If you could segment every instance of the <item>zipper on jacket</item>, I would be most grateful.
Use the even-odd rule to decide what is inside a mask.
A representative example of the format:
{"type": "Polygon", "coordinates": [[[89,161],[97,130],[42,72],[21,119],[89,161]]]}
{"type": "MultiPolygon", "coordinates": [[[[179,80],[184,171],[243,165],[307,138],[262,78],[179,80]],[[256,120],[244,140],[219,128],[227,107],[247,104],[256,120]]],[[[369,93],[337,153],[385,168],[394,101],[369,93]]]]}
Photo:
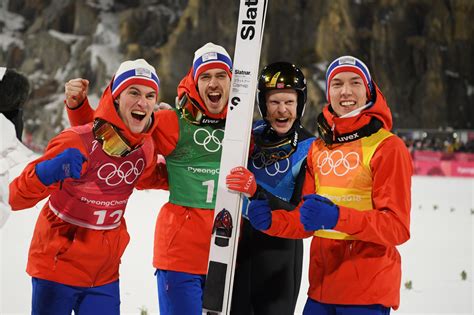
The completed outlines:
{"type": "Polygon", "coordinates": [[[106,236],[107,231],[103,231],[103,238],[105,241],[105,242],[109,249],[109,256],[107,260],[106,258],[104,265],[103,263],[100,269],[99,268],[91,284],[91,287],[95,287],[95,282],[96,284],[97,278],[98,276],[107,264],[111,257],[110,252],[110,244],[108,238],[107,234],[106,236]]]}
{"type": "Polygon", "coordinates": [[[354,268],[355,276],[356,274],[357,279],[360,279],[358,270],[354,261],[352,252],[353,248],[353,245],[355,241],[351,240],[350,240],[348,245],[347,248],[347,253],[348,257],[347,258],[354,268]]]}
{"type": "Polygon", "coordinates": [[[323,238],[320,238],[319,242],[320,254],[322,258],[323,266],[322,271],[320,295],[320,299],[323,300],[323,296],[324,286],[324,281],[327,264],[326,257],[325,258],[322,242],[327,240],[323,238]]]}
{"type": "Polygon", "coordinates": [[[75,235],[77,228],[78,227],[72,227],[70,231],[73,235],[72,240],[70,240],[70,243],[67,249],[68,250],[66,250],[62,252],[61,251],[65,246],[68,242],[66,242],[61,246],[57,249],[56,253],[53,259],[53,263],[54,262],[52,270],[55,271],[56,271],[57,265],[59,258],[59,256],[64,254],[66,252],[74,245],[76,235],[75,237],[75,235]]]}
{"type": "Polygon", "coordinates": [[[180,225],[178,231],[177,229],[171,237],[170,236],[169,242],[167,248],[169,249],[171,244],[172,244],[174,240],[177,235],[181,230],[186,222],[186,221],[191,219],[190,211],[189,211],[188,207],[184,206],[181,207],[185,208],[186,213],[184,218],[185,218],[180,225]]]}

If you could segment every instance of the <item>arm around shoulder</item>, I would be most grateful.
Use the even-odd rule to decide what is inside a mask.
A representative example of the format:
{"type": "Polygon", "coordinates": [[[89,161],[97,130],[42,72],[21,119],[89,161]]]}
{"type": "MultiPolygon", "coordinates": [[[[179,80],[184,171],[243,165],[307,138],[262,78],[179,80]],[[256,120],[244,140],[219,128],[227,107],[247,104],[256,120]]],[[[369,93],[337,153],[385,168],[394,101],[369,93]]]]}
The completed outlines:
{"type": "Polygon", "coordinates": [[[156,155],[154,149],[153,140],[150,138],[148,138],[143,145],[143,149],[145,153],[147,164],[143,174],[140,177],[138,182],[136,188],[140,190],[147,189],[160,189],[167,190],[169,189],[168,180],[168,175],[166,166],[166,162],[162,155],[156,155]]]}
{"type": "Polygon", "coordinates": [[[180,133],[179,128],[178,116],[174,110],[161,110],[155,113],[154,113],[156,127],[155,125],[152,135],[153,140],[156,152],[166,157],[175,149],[178,142],[180,133]]]}

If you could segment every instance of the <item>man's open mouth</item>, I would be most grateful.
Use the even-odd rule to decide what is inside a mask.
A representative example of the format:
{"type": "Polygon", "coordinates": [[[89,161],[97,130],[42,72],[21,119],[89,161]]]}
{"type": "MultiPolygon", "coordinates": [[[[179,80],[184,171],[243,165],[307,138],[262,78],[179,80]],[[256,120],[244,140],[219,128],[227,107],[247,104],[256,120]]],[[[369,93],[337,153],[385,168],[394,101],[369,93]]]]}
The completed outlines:
{"type": "Polygon", "coordinates": [[[211,102],[215,103],[219,102],[219,101],[221,98],[221,94],[216,92],[213,92],[208,94],[208,97],[211,102]]]}
{"type": "Polygon", "coordinates": [[[131,112],[132,117],[137,120],[141,121],[145,118],[146,114],[146,113],[142,111],[135,110],[131,112]]]}

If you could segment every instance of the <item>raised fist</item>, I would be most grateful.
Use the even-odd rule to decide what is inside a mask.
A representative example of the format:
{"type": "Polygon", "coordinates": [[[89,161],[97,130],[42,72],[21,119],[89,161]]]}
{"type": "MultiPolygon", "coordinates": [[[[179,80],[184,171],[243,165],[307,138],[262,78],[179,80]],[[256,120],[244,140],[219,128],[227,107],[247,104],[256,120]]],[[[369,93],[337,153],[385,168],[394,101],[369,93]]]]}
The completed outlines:
{"type": "Polygon", "coordinates": [[[70,80],[65,84],[65,88],[66,104],[68,108],[73,109],[81,105],[87,96],[89,84],[88,80],[80,78],[77,78],[70,80]]]}

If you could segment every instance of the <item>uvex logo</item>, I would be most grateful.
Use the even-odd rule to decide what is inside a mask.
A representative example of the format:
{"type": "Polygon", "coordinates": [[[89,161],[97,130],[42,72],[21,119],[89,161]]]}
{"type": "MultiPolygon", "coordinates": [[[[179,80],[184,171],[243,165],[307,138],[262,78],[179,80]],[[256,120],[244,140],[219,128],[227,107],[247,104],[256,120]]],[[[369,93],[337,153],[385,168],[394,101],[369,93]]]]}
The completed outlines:
{"type": "Polygon", "coordinates": [[[254,38],[255,34],[255,27],[257,15],[257,8],[258,0],[248,0],[244,2],[247,7],[247,12],[246,12],[244,20],[242,22],[242,27],[240,31],[240,35],[242,39],[246,40],[247,39],[251,40],[254,38]]]}
{"type": "Polygon", "coordinates": [[[299,133],[295,132],[295,136],[293,140],[293,146],[296,147],[298,142],[298,134],[299,133]]]}
{"type": "Polygon", "coordinates": [[[337,138],[338,141],[342,142],[356,139],[360,137],[358,134],[358,132],[354,132],[356,133],[350,135],[338,137],[337,138]]]}
{"type": "Polygon", "coordinates": [[[207,124],[216,124],[220,122],[220,120],[213,119],[207,118],[203,118],[201,121],[202,123],[207,124]]]}

